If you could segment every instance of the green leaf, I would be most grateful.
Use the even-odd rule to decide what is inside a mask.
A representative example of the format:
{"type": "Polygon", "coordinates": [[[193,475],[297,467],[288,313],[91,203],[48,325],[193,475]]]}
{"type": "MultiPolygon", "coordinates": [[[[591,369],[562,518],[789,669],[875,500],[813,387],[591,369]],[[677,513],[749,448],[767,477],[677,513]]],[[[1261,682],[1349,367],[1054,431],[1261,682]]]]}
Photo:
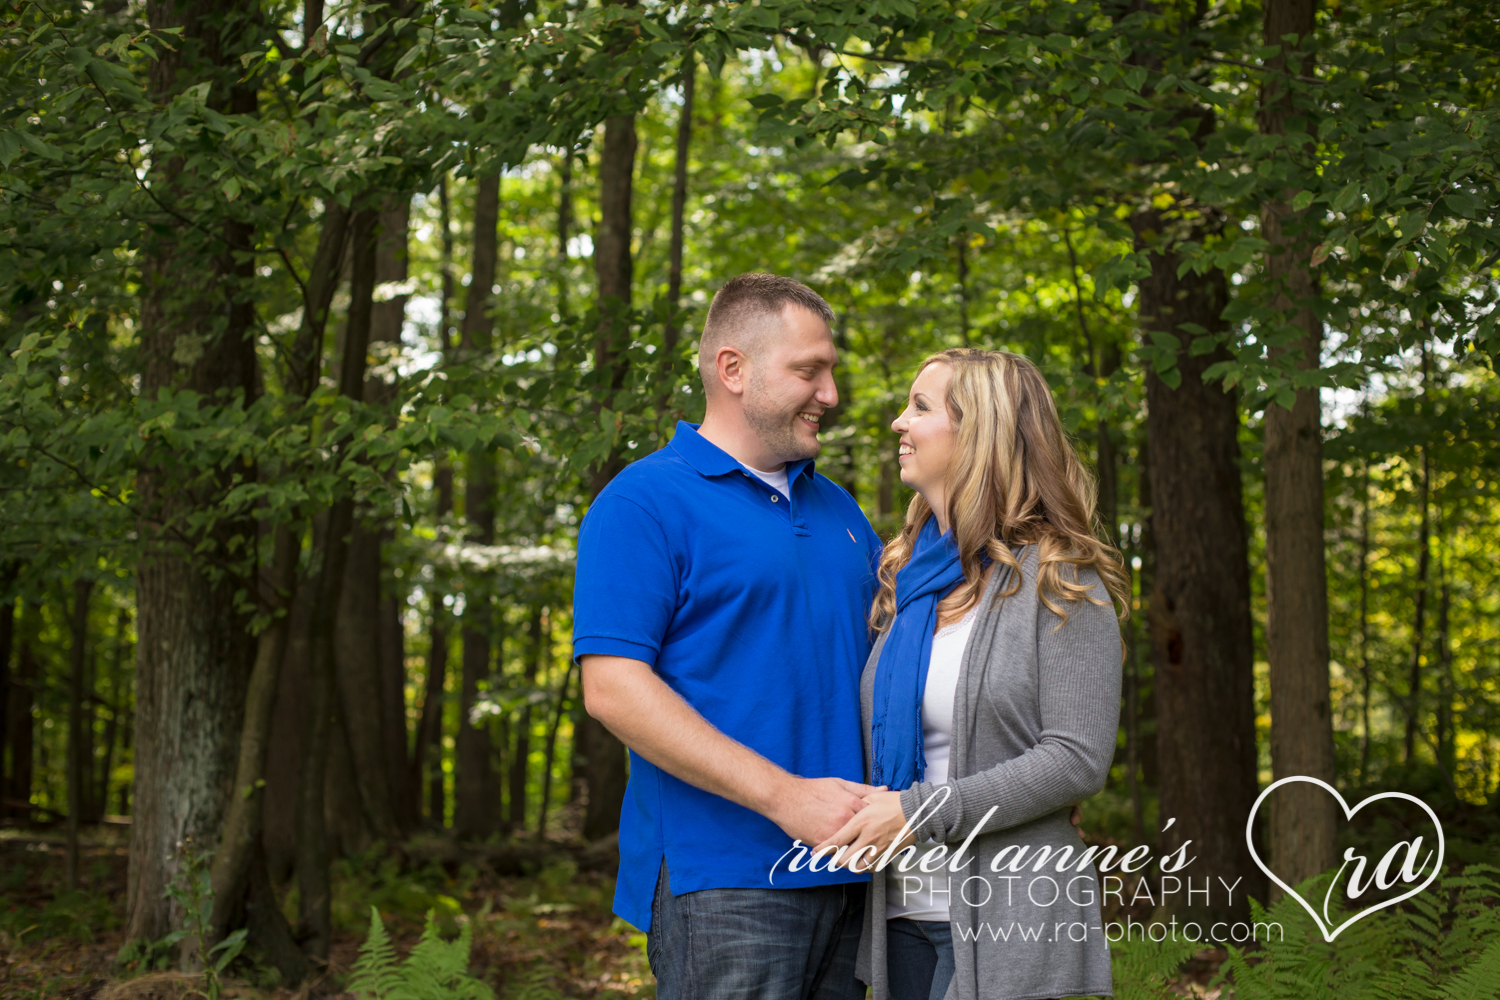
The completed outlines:
{"type": "Polygon", "coordinates": [[[56,147],[24,130],[13,130],[13,133],[20,144],[33,153],[55,161],[64,159],[64,153],[56,147]]]}
{"type": "Polygon", "coordinates": [[[1314,192],[1307,190],[1302,190],[1293,198],[1292,207],[1295,211],[1302,211],[1308,208],[1313,202],[1316,196],[1314,192]]]}

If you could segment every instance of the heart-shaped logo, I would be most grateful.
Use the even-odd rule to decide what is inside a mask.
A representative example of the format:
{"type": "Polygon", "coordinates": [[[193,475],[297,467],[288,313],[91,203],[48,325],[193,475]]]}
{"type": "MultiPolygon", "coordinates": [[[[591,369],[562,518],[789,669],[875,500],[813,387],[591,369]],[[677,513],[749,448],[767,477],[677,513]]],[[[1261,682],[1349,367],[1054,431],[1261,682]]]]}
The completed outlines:
{"type": "MultiPolygon", "coordinates": [[[[1418,894],[1435,880],[1443,865],[1445,844],[1442,828],[1434,811],[1423,801],[1407,793],[1387,792],[1370,796],[1351,809],[1337,790],[1322,780],[1307,776],[1290,776],[1274,782],[1263,791],[1254,803],[1246,825],[1247,846],[1255,863],[1274,883],[1295,899],[1311,915],[1327,942],[1331,943],[1345,929],[1364,917],[1418,894]],[[1328,924],[1306,900],[1272,871],[1256,852],[1253,835],[1254,821],[1261,806],[1272,792],[1289,782],[1304,782],[1317,785],[1333,796],[1342,808],[1348,821],[1365,806],[1384,799],[1400,799],[1414,803],[1426,813],[1436,829],[1438,844],[1436,863],[1424,881],[1402,894],[1375,904],[1357,913],[1330,931],[1328,924]]],[[[1400,880],[1409,881],[1422,871],[1411,872],[1411,858],[1410,854],[1400,880]]],[[[1377,871],[1377,879],[1387,868],[1397,848],[1393,848],[1377,871]]],[[[1364,860],[1360,858],[1355,877],[1364,868],[1364,860]]],[[[1328,895],[1338,884],[1337,875],[1328,895]]],[[[1325,917],[1328,902],[1325,896],[1325,917]]],[[[1351,859],[1346,855],[1345,866],[1351,859]]],[[[1389,887],[1382,882],[1381,888],[1389,887]]]]}

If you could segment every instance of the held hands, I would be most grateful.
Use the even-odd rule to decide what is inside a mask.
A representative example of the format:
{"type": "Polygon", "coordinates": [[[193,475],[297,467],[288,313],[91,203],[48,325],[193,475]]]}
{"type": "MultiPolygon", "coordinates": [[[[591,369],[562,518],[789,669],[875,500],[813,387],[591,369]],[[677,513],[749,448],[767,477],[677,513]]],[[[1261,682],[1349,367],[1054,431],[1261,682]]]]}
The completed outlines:
{"type": "MultiPolygon", "coordinates": [[[[903,833],[907,820],[901,805],[901,793],[880,789],[863,796],[863,806],[834,834],[818,844],[815,851],[831,848],[847,847],[843,854],[844,863],[852,872],[870,871],[895,841],[894,853],[915,842],[914,836],[909,830],[903,833]]],[[[1073,804],[1069,817],[1080,838],[1085,837],[1081,828],[1082,814],[1079,804],[1073,804]]]]}
{"type": "Polygon", "coordinates": [[[902,836],[906,820],[901,804],[901,792],[873,790],[863,798],[864,807],[856,813],[834,834],[818,844],[817,849],[847,847],[843,854],[844,863],[851,871],[862,872],[871,870],[887,849],[900,837],[894,849],[899,851],[915,841],[909,830],[902,836]]]}
{"type": "Polygon", "coordinates": [[[823,841],[848,824],[858,812],[866,808],[866,797],[880,790],[875,787],[835,777],[813,779],[795,778],[792,785],[780,789],[774,808],[764,813],[789,836],[806,844],[814,844],[823,841]]]}

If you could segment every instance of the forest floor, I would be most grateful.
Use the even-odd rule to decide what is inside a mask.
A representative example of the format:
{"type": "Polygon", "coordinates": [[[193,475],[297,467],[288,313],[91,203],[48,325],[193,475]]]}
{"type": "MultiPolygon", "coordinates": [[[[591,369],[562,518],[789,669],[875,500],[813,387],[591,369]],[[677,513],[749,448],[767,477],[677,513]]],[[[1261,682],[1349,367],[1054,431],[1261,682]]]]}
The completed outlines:
{"type": "MultiPolygon", "coordinates": [[[[370,906],[377,907],[400,955],[417,941],[430,910],[450,934],[456,932],[456,916],[467,913],[475,931],[470,969],[493,987],[499,1000],[550,1000],[554,998],[653,998],[656,990],[644,953],[644,937],[609,913],[614,879],[599,872],[581,870],[564,858],[529,876],[498,876],[481,866],[441,861],[415,863],[373,853],[335,865],[335,936],[329,972],[318,994],[345,999],[336,986],[352,967],[368,931],[370,906]]],[[[59,893],[63,870],[63,838],[60,830],[0,829],[0,998],[20,1000],[116,1000],[180,1000],[185,984],[115,964],[123,939],[128,829],[103,827],[87,833],[81,852],[82,886],[76,893],[59,893]]],[[[224,995],[257,1000],[289,1000],[309,994],[275,986],[274,973],[238,964],[239,977],[224,995]]]]}
{"type": "MultiPolygon", "coordinates": [[[[525,875],[497,875],[495,867],[482,861],[484,850],[463,852],[446,841],[430,838],[405,845],[400,857],[380,850],[335,863],[333,913],[336,930],[329,971],[321,981],[294,991],[276,985],[274,972],[240,961],[224,997],[248,1000],[297,1000],[311,995],[350,1000],[340,989],[367,934],[371,907],[377,908],[399,954],[406,955],[419,936],[430,911],[449,935],[457,933],[457,918],[466,915],[475,930],[470,970],[494,988],[498,1000],[552,1000],[556,998],[648,1000],[657,994],[644,952],[644,936],[610,914],[613,878],[589,866],[583,869],[562,850],[525,875]]],[[[82,886],[73,893],[62,893],[63,841],[61,829],[0,829],[0,1000],[184,1000],[192,983],[130,965],[122,968],[115,958],[122,947],[128,827],[103,827],[87,831],[81,853],[82,886]]],[[[1171,986],[1179,996],[1220,997],[1220,989],[1210,985],[1226,953],[1207,948],[1188,963],[1171,986]]],[[[491,854],[506,854],[503,844],[491,854]]]]}

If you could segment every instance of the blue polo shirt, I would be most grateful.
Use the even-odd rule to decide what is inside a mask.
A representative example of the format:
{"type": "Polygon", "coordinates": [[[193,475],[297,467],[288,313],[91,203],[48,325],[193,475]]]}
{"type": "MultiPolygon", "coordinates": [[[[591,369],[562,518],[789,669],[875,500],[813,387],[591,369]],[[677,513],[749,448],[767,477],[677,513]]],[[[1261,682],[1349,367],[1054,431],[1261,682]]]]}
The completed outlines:
{"type": "MultiPolygon", "coordinates": [[[[880,541],[851,495],[803,461],[787,466],[790,501],[698,433],[695,425],[680,422],[671,444],[623,469],[591,505],[580,529],[574,601],[574,655],[607,654],[642,660],[717,729],[796,775],[864,780],[858,681],[870,648],[866,617],[875,593],[880,541]]],[[[790,837],[762,815],[675,778],[632,752],[619,838],[621,864],[613,910],[636,927],[648,931],[659,868],[665,856],[673,895],[711,888],[771,888],[770,871],[793,844],[790,837]]],[[[792,888],[865,880],[852,872],[789,872],[783,861],[773,887],[792,888]]]]}

